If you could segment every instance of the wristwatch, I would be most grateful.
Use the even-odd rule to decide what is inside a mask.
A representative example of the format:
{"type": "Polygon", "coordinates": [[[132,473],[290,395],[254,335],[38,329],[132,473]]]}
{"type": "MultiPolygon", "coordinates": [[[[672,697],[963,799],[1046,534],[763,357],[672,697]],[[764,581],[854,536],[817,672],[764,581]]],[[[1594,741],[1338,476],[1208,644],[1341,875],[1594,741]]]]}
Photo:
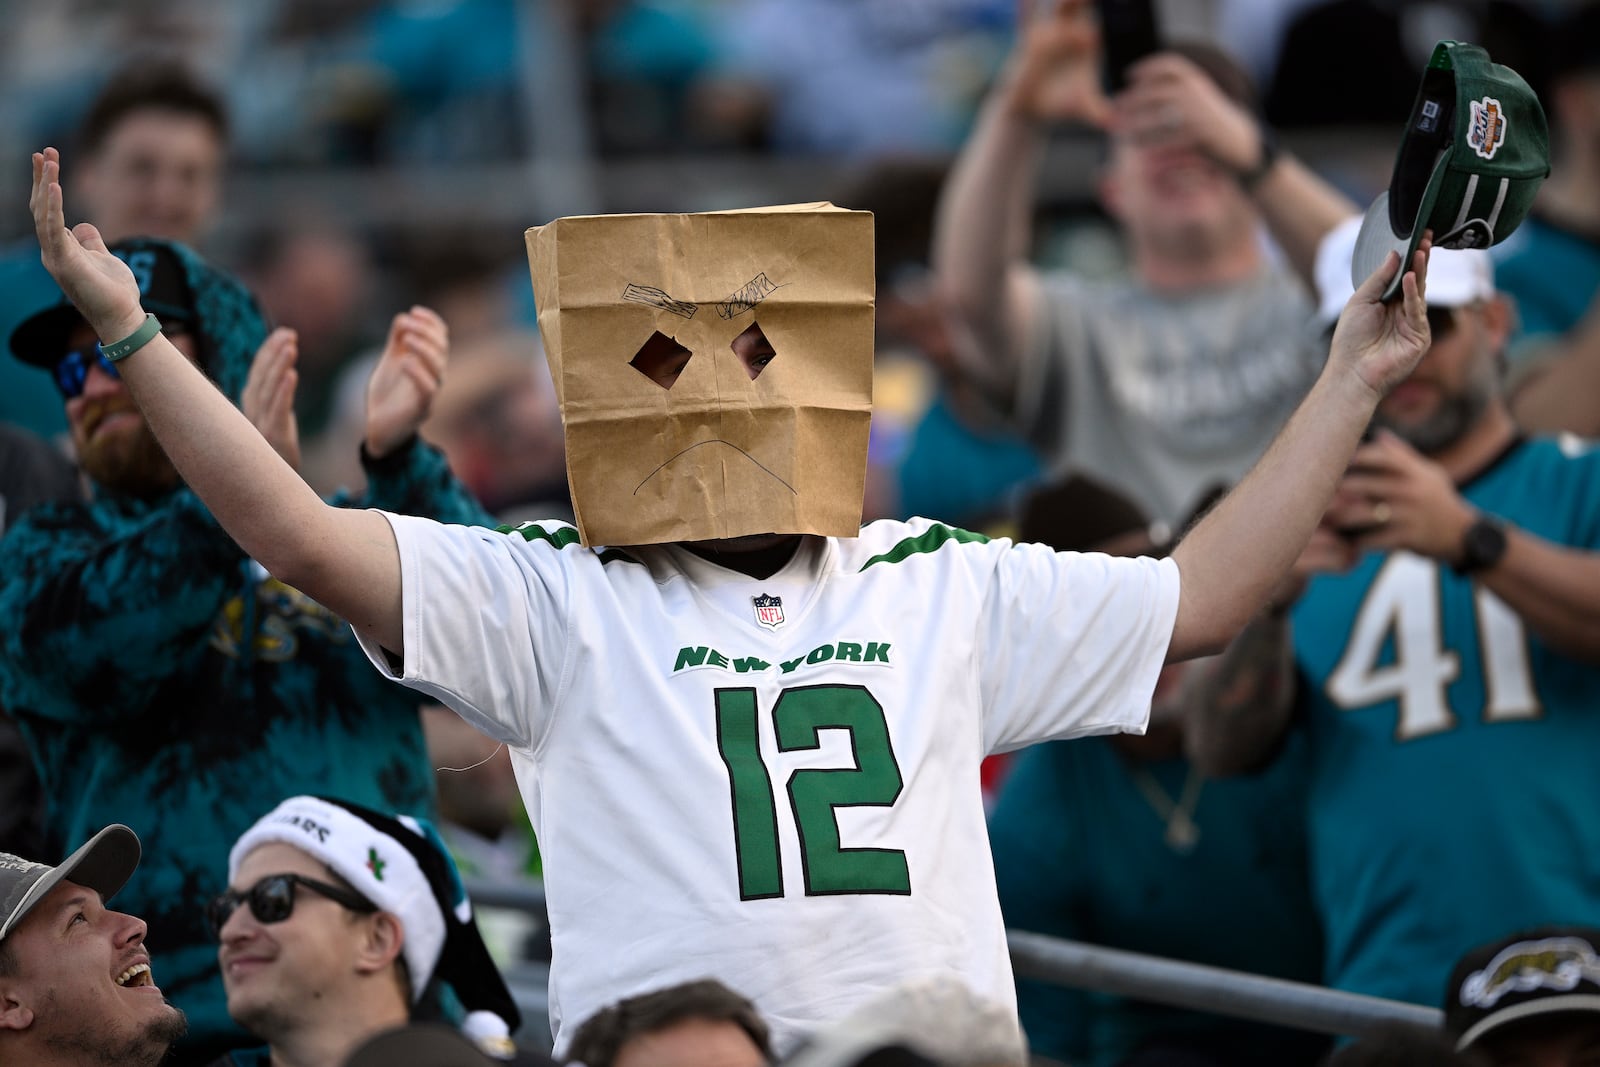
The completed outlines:
{"type": "Polygon", "coordinates": [[[1499,562],[1507,549],[1505,525],[1499,520],[1490,516],[1484,515],[1478,517],[1467,529],[1463,537],[1460,560],[1451,566],[1457,575],[1465,575],[1488,569],[1499,562]]]}
{"type": "Polygon", "coordinates": [[[1255,165],[1237,174],[1238,180],[1246,191],[1250,191],[1261,182],[1276,163],[1281,153],[1281,149],[1276,135],[1272,128],[1263,121],[1258,123],[1259,139],[1259,158],[1255,165]]]}

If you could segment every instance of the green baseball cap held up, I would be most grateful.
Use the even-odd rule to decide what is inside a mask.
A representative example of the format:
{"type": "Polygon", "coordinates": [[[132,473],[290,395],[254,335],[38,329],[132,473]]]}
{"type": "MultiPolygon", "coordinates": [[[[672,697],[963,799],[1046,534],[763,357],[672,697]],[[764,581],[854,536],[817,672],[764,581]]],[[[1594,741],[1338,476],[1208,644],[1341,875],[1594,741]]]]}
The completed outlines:
{"type": "MultiPolygon", "coordinates": [[[[1526,217],[1540,184],[1550,171],[1547,119],[1535,93],[1514,69],[1492,62],[1486,50],[1476,45],[1443,40],[1435,47],[1424,74],[1398,152],[1389,188],[1372,203],[1363,220],[1352,261],[1352,283],[1358,287],[1382,262],[1391,250],[1400,252],[1403,266],[1431,228],[1435,247],[1484,249],[1507,238],[1526,217]]],[[[1403,270],[1397,272],[1383,294],[1386,301],[1399,293],[1403,270]]]]}

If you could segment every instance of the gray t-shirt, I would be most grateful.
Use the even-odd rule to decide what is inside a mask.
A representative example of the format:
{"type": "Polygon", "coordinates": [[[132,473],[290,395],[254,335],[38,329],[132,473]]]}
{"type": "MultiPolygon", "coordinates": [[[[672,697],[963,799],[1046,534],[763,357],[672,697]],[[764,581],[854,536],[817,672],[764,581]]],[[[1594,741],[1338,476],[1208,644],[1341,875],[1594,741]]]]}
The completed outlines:
{"type": "Polygon", "coordinates": [[[1173,525],[1186,519],[1202,496],[1217,485],[1232,485],[1249,469],[1311,386],[1327,355],[1326,335],[1311,324],[1312,306],[1293,276],[1278,268],[1266,267],[1246,281],[1175,296],[1160,294],[1128,281],[1091,281],[1069,275],[1045,275],[1035,345],[1019,372],[1012,417],[1054,470],[1079,470],[1128,492],[1151,517],[1173,525]]]}

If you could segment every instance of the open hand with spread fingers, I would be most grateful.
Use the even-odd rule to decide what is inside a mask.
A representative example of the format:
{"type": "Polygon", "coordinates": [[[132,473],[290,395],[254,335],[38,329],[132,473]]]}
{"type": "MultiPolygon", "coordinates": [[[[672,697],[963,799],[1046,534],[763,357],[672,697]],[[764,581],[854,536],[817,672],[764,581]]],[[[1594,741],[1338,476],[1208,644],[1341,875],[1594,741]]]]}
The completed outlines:
{"type": "Polygon", "coordinates": [[[368,453],[374,457],[384,456],[410,438],[425,420],[442,383],[449,356],[449,332],[446,322],[433,310],[417,304],[393,317],[385,347],[368,381],[365,442],[368,453]]]}
{"type": "Polygon", "coordinates": [[[298,352],[296,331],[287,327],[279,327],[271,332],[256,352],[241,395],[240,406],[245,415],[280,456],[298,472],[301,457],[294,404],[298,380],[296,365],[298,352]]]}
{"type": "Polygon", "coordinates": [[[64,201],[60,179],[60,158],[57,149],[48,147],[32,155],[32,184],[30,206],[45,268],[102,339],[118,339],[133,333],[144,321],[138,284],[130,268],[108,251],[106,243],[94,225],[82,222],[69,230],[65,222],[64,201]]]}

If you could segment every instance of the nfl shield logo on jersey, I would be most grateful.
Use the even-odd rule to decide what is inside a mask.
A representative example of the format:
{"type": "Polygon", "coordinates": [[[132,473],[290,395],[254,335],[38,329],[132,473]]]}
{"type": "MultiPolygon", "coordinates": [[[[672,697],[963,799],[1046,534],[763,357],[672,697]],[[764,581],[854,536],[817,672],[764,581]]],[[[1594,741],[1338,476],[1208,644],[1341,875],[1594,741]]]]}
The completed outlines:
{"type": "Polygon", "coordinates": [[[785,622],[781,597],[763,594],[752,597],[756,621],[760,625],[774,631],[785,622]]]}

